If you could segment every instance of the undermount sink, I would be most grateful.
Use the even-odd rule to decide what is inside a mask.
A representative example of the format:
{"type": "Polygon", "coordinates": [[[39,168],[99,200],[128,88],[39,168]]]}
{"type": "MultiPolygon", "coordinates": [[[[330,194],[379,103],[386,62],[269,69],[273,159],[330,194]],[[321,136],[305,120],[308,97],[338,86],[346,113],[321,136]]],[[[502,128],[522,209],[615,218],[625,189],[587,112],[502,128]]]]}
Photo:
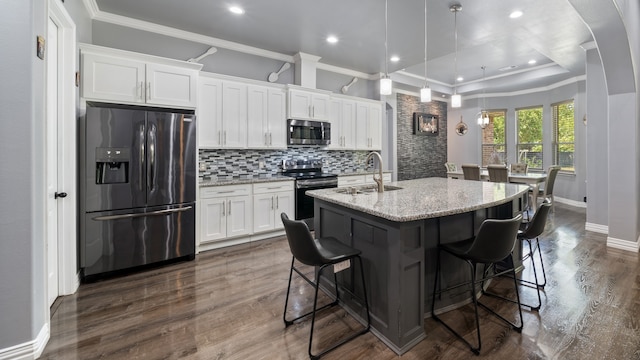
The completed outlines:
{"type": "MultiPolygon", "coordinates": [[[[356,186],[340,188],[336,189],[335,192],[343,194],[350,194],[354,195],[358,194],[375,193],[377,192],[377,185],[364,185],[360,186],[356,186]]],[[[384,185],[384,191],[390,191],[402,189],[403,188],[395,186],[389,185],[384,185]]]]}

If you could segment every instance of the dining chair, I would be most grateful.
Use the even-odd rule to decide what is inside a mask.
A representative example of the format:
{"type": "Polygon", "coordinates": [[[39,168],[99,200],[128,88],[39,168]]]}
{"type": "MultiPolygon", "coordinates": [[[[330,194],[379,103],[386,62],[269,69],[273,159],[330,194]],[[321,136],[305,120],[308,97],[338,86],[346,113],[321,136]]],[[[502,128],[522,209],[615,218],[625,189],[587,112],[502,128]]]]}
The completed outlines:
{"type": "MultiPolygon", "coordinates": [[[[552,208],[553,211],[554,207],[554,199],[553,194],[554,186],[557,175],[561,168],[561,166],[557,165],[553,165],[548,168],[547,172],[547,176],[544,185],[543,189],[538,189],[538,198],[543,200],[550,199],[552,208]]],[[[532,205],[537,206],[537,203],[532,205]]]]}
{"type": "Polygon", "coordinates": [[[510,172],[513,174],[527,174],[528,170],[528,164],[524,163],[514,163],[510,164],[510,172]]]}
{"type": "Polygon", "coordinates": [[[369,331],[371,319],[370,319],[368,299],[361,256],[361,251],[346,245],[332,237],[325,237],[314,239],[306,223],[301,220],[290,220],[284,211],[281,216],[290,250],[293,255],[291,265],[283,316],[285,326],[291,325],[296,321],[311,314],[311,323],[309,339],[308,353],[311,359],[317,359],[349,341],[369,331]],[[347,261],[351,263],[354,259],[358,259],[363,291],[364,303],[366,311],[367,321],[364,328],[338,341],[317,354],[312,354],[312,345],[316,313],[321,310],[338,304],[340,300],[336,273],[333,271],[333,279],[335,287],[335,300],[319,308],[317,307],[318,297],[318,291],[320,287],[320,277],[325,269],[339,263],[347,261]],[[294,271],[315,289],[312,311],[306,313],[290,320],[286,318],[287,310],[292,278],[294,271]],[[296,260],[302,264],[318,268],[314,282],[293,265],[296,260]]]}
{"type": "Polygon", "coordinates": [[[487,168],[489,177],[489,181],[494,182],[501,182],[505,183],[508,182],[508,171],[507,167],[503,164],[499,165],[489,164],[491,165],[487,165],[487,168]]]}
{"type": "MultiPolygon", "coordinates": [[[[508,324],[517,332],[521,332],[523,327],[523,318],[515,270],[513,266],[513,252],[519,227],[522,221],[522,215],[518,214],[515,218],[503,220],[487,219],[482,222],[476,236],[466,240],[443,244],[439,244],[437,249],[436,270],[431,308],[432,318],[442,324],[458,338],[466,344],[474,354],[479,355],[481,347],[481,340],[478,305],[508,324]],[[470,286],[470,291],[475,313],[475,323],[477,334],[477,346],[473,345],[435,313],[435,303],[437,296],[447,291],[459,288],[461,286],[470,286]],[[508,320],[494,310],[479,301],[477,297],[476,286],[479,285],[482,290],[486,281],[507,274],[512,277],[515,291],[515,298],[514,302],[518,304],[519,324],[508,320]],[[441,271],[441,260],[443,253],[453,256],[466,262],[469,266],[471,280],[454,285],[444,289],[438,290],[438,285],[441,281],[440,277],[441,271]],[[511,268],[496,272],[488,271],[496,268],[492,265],[499,262],[509,264],[511,268]],[[478,264],[484,265],[484,270],[480,279],[476,279],[477,269],[478,264]]],[[[466,324],[466,322],[461,322],[457,326],[466,324]]]]}
{"type": "Polygon", "coordinates": [[[447,172],[453,172],[457,171],[457,167],[456,163],[448,162],[446,162],[445,165],[447,172]]]}
{"type": "Polygon", "coordinates": [[[480,177],[480,169],[479,165],[475,164],[462,164],[463,176],[465,180],[477,180],[477,181],[481,180],[480,177]]]}

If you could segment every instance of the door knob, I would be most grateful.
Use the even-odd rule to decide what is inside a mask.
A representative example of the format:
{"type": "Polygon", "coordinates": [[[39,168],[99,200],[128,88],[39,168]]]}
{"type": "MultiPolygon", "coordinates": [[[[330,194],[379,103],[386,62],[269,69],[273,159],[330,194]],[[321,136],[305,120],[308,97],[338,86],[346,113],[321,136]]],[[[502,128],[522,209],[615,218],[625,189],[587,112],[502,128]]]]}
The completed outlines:
{"type": "Polygon", "coordinates": [[[55,192],[54,197],[54,199],[61,198],[63,198],[67,197],[67,193],[65,192],[60,192],[62,193],[55,192]]]}

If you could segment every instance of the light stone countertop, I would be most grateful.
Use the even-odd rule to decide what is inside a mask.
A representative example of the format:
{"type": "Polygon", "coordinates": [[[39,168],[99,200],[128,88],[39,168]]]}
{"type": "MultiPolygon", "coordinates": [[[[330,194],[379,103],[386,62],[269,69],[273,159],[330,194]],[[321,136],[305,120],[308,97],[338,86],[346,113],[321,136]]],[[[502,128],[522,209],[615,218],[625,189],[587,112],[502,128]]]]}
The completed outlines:
{"type": "MultiPolygon", "coordinates": [[[[349,176],[354,175],[352,176],[359,175],[370,175],[374,173],[374,172],[370,170],[368,171],[362,170],[358,170],[360,171],[344,172],[336,172],[334,171],[333,173],[339,176],[349,176]]],[[[392,173],[392,171],[390,170],[384,170],[381,172],[386,173],[392,173]]],[[[375,173],[377,174],[378,172],[376,169],[375,173]]]]}
{"type": "Polygon", "coordinates": [[[528,191],[529,187],[525,185],[441,178],[435,177],[395,182],[386,185],[401,187],[403,189],[382,192],[362,193],[354,195],[335,192],[336,188],[307,191],[307,194],[315,198],[396,222],[405,222],[423,219],[434,218],[462,213],[506,203],[522,195],[528,191]]]}
{"type": "Polygon", "coordinates": [[[275,175],[249,176],[240,176],[234,177],[230,176],[214,177],[210,179],[206,180],[201,180],[198,185],[202,187],[220,186],[229,185],[250,184],[267,182],[286,181],[294,181],[294,178],[287,176],[277,174],[275,175]]]}

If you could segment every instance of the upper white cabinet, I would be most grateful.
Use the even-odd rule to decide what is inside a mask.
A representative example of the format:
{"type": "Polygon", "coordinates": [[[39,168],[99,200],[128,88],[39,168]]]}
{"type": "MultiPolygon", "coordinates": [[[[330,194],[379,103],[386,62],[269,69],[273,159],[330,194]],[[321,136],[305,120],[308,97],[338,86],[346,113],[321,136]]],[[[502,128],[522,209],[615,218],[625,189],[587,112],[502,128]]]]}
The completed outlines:
{"type": "Polygon", "coordinates": [[[331,143],[329,147],[331,149],[341,149],[346,150],[355,149],[356,123],[356,101],[351,99],[335,98],[335,97],[331,99],[331,110],[330,114],[331,128],[331,143]]]}
{"type": "Polygon", "coordinates": [[[82,97],[88,100],[95,100],[109,102],[187,108],[195,108],[197,103],[197,83],[198,73],[203,65],[176,60],[91,45],[81,44],[81,57],[82,97]]]}
{"type": "Polygon", "coordinates": [[[197,113],[199,148],[246,148],[247,144],[247,85],[241,83],[221,80],[202,76],[199,81],[199,96],[197,113]]]}
{"type": "Polygon", "coordinates": [[[329,93],[315,92],[315,91],[293,88],[289,88],[289,97],[288,118],[292,119],[328,121],[330,116],[330,102],[331,98],[329,93]]]}
{"type": "Polygon", "coordinates": [[[248,85],[248,120],[250,125],[248,128],[248,148],[286,148],[286,93],[283,89],[257,85],[248,85]]]}
{"type": "Polygon", "coordinates": [[[356,101],[356,148],[360,150],[381,150],[382,144],[382,102],[356,101]]]}

